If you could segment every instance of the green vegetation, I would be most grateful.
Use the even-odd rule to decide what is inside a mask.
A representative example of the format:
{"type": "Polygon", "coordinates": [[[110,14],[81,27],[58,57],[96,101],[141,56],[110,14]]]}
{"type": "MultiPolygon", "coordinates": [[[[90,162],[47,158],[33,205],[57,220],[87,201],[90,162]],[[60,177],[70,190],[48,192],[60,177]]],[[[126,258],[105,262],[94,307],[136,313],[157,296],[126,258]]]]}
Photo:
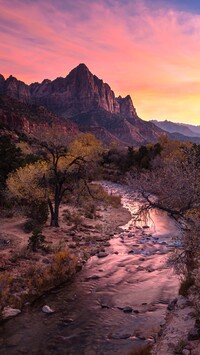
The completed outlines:
{"type": "Polygon", "coordinates": [[[37,229],[34,229],[32,234],[29,238],[28,243],[28,249],[35,252],[36,251],[39,249],[44,249],[45,245],[45,236],[42,234],[40,229],[36,228],[37,229]]]}
{"type": "Polygon", "coordinates": [[[146,146],[142,146],[138,149],[131,147],[126,148],[128,149],[121,149],[117,147],[114,147],[103,153],[103,157],[102,164],[104,167],[109,166],[113,166],[114,169],[118,169],[119,172],[124,173],[128,172],[132,169],[151,169],[154,159],[161,153],[162,149],[160,143],[153,145],[150,144],[146,146]]]}
{"type": "Polygon", "coordinates": [[[6,180],[7,178],[9,173],[18,168],[22,163],[22,153],[21,149],[16,147],[15,143],[11,140],[9,136],[0,136],[0,188],[1,192],[4,188],[5,190],[6,180]]]}

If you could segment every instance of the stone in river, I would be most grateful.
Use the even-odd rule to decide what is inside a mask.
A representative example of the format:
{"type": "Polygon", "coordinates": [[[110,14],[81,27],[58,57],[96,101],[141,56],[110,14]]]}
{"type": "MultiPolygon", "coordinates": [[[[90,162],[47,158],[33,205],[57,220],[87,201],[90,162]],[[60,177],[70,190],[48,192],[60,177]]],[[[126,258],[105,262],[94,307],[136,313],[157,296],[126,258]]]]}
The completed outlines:
{"type": "Polygon", "coordinates": [[[110,334],[109,333],[108,338],[113,339],[127,339],[131,337],[131,334],[127,333],[118,332],[120,333],[116,333],[110,334]]]}
{"type": "Polygon", "coordinates": [[[178,298],[176,298],[170,302],[167,307],[167,310],[171,311],[174,310],[175,306],[177,302],[178,298]]]}
{"type": "Polygon", "coordinates": [[[126,306],[123,308],[123,312],[126,313],[131,313],[133,311],[132,307],[128,306],[126,306]]]}
{"type": "Polygon", "coordinates": [[[96,255],[100,258],[102,258],[107,256],[109,255],[105,252],[102,251],[100,252],[96,255]]]}
{"type": "Polygon", "coordinates": [[[132,250],[127,253],[129,254],[134,254],[134,251],[132,250]]]}
{"type": "Polygon", "coordinates": [[[86,278],[85,277],[85,281],[94,280],[96,280],[100,278],[100,276],[98,275],[94,275],[90,276],[86,278]]]}
{"type": "Polygon", "coordinates": [[[104,308],[108,309],[111,308],[111,307],[106,304],[101,304],[101,307],[104,308]]]}
{"type": "Polygon", "coordinates": [[[109,242],[105,242],[103,245],[106,247],[109,247],[110,245],[110,243],[109,242]]]}
{"type": "Polygon", "coordinates": [[[55,311],[51,309],[48,305],[46,305],[42,307],[42,311],[47,314],[51,314],[55,312],[55,311]]]}

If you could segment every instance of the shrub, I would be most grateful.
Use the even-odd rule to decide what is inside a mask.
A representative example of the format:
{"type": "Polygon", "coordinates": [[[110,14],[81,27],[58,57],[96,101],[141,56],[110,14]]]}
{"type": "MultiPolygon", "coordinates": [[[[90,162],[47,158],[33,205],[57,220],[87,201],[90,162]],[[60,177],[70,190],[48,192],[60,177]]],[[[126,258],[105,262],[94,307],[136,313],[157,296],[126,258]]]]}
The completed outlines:
{"type": "Polygon", "coordinates": [[[31,219],[34,223],[36,225],[40,225],[44,224],[47,220],[48,216],[48,206],[46,202],[44,201],[34,201],[27,207],[26,208],[26,216],[31,219]]]}
{"type": "Polygon", "coordinates": [[[37,292],[38,295],[42,294],[43,292],[60,284],[68,280],[76,271],[77,259],[70,251],[66,250],[64,251],[60,251],[56,253],[52,261],[51,265],[46,267],[42,269],[34,266],[29,267],[26,273],[25,277],[26,277],[29,290],[33,293],[37,292]]]}
{"type": "Polygon", "coordinates": [[[96,218],[96,204],[94,203],[90,203],[90,205],[89,203],[85,212],[85,217],[88,218],[92,219],[96,218]]]}
{"type": "Polygon", "coordinates": [[[185,340],[181,339],[180,339],[174,349],[174,354],[182,354],[182,352],[185,347],[187,343],[185,340]]]}
{"type": "Polygon", "coordinates": [[[39,249],[43,249],[44,247],[45,240],[45,236],[41,234],[41,229],[37,228],[36,227],[33,231],[33,233],[30,237],[28,241],[28,249],[35,252],[36,251],[39,249]]]}
{"type": "Polygon", "coordinates": [[[73,215],[71,215],[70,219],[71,221],[74,225],[74,229],[78,229],[82,223],[82,215],[81,217],[80,213],[73,213],[73,215]]]}
{"type": "Polygon", "coordinates": [[[35,221],[31,220],[33,219],[29,219],[24,223],[23,228],[24,232],[29,233],[33,231],[36,226],[35,221]]]}
{"type": "Polygon", "coordinates": [[[0,275],[0,304],[1,306],[5,306],[6,304],[6,302],[9,297],[11,292],[10,291],[12,284],[13,279],[9,273],[5,273],[0,275]]]}
{"type": "Polygon", "coordinates": [[[179,295],[181,295],[185,297],[188,295],[188,290],[189,292],[190,287],[194,285],[194,279],[190,277],[185,278],[187,279],[182,280],[179,290],[179,295]]]}

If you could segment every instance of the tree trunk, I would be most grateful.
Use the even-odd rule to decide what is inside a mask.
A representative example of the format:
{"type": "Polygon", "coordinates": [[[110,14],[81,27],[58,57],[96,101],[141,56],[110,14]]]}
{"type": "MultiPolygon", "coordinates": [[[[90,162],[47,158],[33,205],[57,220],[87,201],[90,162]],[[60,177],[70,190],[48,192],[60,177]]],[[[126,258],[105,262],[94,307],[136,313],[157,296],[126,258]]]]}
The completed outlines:
{"type": "Polygon", "coordinates": [[[51,217],[50,226],[55,227],[59,227],[58,221],[59,217],[59,203],[57,200],[57,204],[55,200],[55,205],[54,209],[52,203],[50,199],[48,199],[48,203],[51,217]]]}

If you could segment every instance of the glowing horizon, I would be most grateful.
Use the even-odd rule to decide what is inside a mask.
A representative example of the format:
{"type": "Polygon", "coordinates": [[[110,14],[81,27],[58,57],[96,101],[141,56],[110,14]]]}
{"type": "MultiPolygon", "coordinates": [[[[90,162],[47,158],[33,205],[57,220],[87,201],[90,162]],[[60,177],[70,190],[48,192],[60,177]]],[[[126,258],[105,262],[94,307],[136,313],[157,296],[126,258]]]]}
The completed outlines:
{"type": "Polygon", "coordinates": [[[154,0],[154,6],[150,0],[100,0],[92,1],[86,0],[68,1],[60,0],[13,0],[9,3],[0,0],[0,31],[1,37],[0,50],[0,73],[6,77],[12,75],[28,84],[46,79],[54,79],[59,76],[65,77],[70,71],[80,63],[85,63],[91,72],[108,83],[116,95],[126,96],[130,94],[138,114],[143,119],[148,120],[153,119],[195,124],[200,124],[200,44],[199,40],[200,28],[200,7],[197,1],[176,0],[174,1],[154,0]]]}

